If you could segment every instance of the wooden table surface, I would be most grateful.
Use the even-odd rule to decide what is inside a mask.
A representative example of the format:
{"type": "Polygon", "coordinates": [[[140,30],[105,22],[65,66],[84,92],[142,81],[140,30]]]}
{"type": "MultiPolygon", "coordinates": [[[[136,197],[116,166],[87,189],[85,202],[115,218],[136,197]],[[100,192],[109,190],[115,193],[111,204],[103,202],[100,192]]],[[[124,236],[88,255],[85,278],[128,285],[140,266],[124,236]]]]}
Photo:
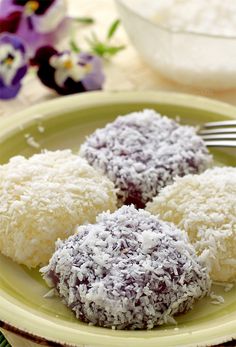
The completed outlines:
{"type": "MultiPolygon", "coordinates": [[[[236,105],[236,89],[222,92],[213,92],[207,89],[195,90],[185,86],[175,84],[167,80],[146,65],[132,46],[123,28],[124,27],[120,27],[116,34],[115,41],[118,44],[126,44],[126,49],[118,54],[110,61],[104,62],[104,68],[106,76],[106,81],[104,89],[108,91],[131,90],[151,90],[172,91],[184,93],[188,93],[205,96],[236,105]]],[[[93,17],[96,21],[94,25],[90,26],[77,25],[75,30],[74,36],[79,45],[86,47],[85,36],[88,36],[91,30],[95,30],[101,38],[104,36],[110,23],[119,16],[112,0],[67,0],[69,8],[69,13],[74,17],[79,17],[86,16],[93,17]]],[[[31,73],[25,78],[23,88],[15,100],[7,101],[0,101],[0,117],[9,117],[18,111],[35,104],[57,97],[53,92],[41,85],[33,73],[31,73]]],[[[37,345],[22,339],[11,333],[5,332],[6,336],[13,347],[32,347],[37,345]]],[[[223,346],[236,347],[236,342],[229,342],[223,346]]]]}

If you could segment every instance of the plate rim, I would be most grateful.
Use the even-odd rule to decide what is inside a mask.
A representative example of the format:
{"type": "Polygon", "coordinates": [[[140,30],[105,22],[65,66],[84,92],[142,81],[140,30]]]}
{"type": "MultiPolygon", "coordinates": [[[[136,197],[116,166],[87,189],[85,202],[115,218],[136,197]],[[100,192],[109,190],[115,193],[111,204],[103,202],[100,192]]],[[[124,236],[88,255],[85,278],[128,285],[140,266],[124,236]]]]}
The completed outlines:
{"type": "MultiPolygon", "coordinates": [[[[166,336],[160,337],[156,336],[147,338],[131,337],[121,336],[123,337],[100,335],[93,333],[89,333],[85,331],[79,331],[83,339],[84,340],[71,342],[63,341],[58,338],[52,337],[53,334],[43,333],[38,334],[36,331],[35,326],[40,325],[41,322],[48,327],[50,325],[51,332],[55,328],[59,329],[59,325],[52,321],[43,317],[39,317],[35,314],[27,311],[27,309],[20,308],[9,301],[5,298],[0,298],[0,312],[6,312],[5,317],[0,319],[0,327],[16,334],[29,340],[36,342],[48,343],[48,345],[55,343],[56,347],[77,347],[83,345],[84,347],[89,346],[120,347],[129,341],[134,346],[140,347],[147,346],[156,347],[160,342],[160,346],[164,347],[166,346],[171,347],[205,347],[227,342],[236,339],[236,333],[231,333],[235,330],[236,322],[236,318],[232,321],[221,324],[221,326],[214,327],[206,327],[185,337],[186,342],[182,343],[182,336],[166,336]],[[18,325],[19,321],[14,318],[15,324],[9,315],[16,314],[15,307],[20,317],[21,315],[21,327],[18,325]],[[199,340],[199,337],[204,337],[202,335],[204,331],[211,332],[211,337],[206,340],[199,340]],[[30,322],[30,327],[23,327],[25,315],[27,315],[27,321],[30,322]],[[223,333],[219,336],[215,336],[216,329],[223,333]],[[173,345],[171,341],[167,341],[170,339],[175,339],[175,345],[173,345]],[[189,336],[197,341],[189,342],[189,336]],[[97,343],[99,339],[104,339],[102,343],[97,343]]],[[[74,329],[66,327],[65,329],[68,333],[74,329]]]]}
{"type": "MultiPolygon", "coordinates": [[[[92,107],[110,105],[114,103],[134,104],[135,102],[158,103],[194,108],[201,110],[212,112],[216,112],[222,114],[222,118],[232,119],[236,119],[236,107],[216,100],[204,97],[179,93],[148,91],[134,91],[130,92],[92,92],[84,94],[69,96],[58,98],[34,105],[8,118],[0,119],[0,140],[8,137],[17,130],[17,126],[21,125],[25,125],[39,119],[54,117],[64,112],[83,109],[87,107],[92,107]]],[[[48,333],[44,336],[40,332],[41,337],[37,335],[37,328],[28,330],[24,327],[24,323],[19,326],[19,321],[12,323],[4,312],[10,305],[15,306],[11,303],[6,298],[0,297],[0,315],[4,318],[0,318],[4,323],[24,334],[35,337],[38,340],[58,343],[58,346],[64,346],[66,342],[58,341],[53,335],[48,333]]],[[[236,337],[236,332],[233,333],[236,327],[236,319],[226,325],[233,332],[204,342],[203,344],[196,342],[190,344],[180,345],[185,347],[202,346],[206,346],[213,343],[220,343],[228,341],[236,337]]],[[[129,338],[113,336],[108,336],[109,341],[105,342],[104,346],[109,346],[112,342],[112,346],[120,346],[124,343],[124,339],[127,339],[138,347],[141,346],[137,341],[143,338],[129,338]]],[[[86,340],[86,344],[96,343],[98,335],[84,332],[86,340]]],[[[149,340],[155,340],[154,343],[161,342],[163,347],[166,345],[164,341],[162,342],[159,337],[154,337],[149,340]]],[[[77,346],[70,342],[66,346],[77,346]]],[[[147,338],[142,342],[147,344],[147,338]]],[[[219,330],[218,326],[213,329],[219,330]]],[[[85,343],[79,341],[77,343],[85,343]]],[[[106,337],[101,335],[104,339],[106,337]]]]}
{"type": "Polygon", "coordinates": [[[64,108],[67,112],[76,108],[83,109],[87,107],[89,102],[96,106],[113,104],[114,101],[119,102],[123,102],[132,104],[136,101],[141,102],[161,102],[179,106],[183,106],[210,111],[212,112],[216,111],[222,113],[222,117],[224,117],[224,113],[227,113],[227,118],[236,119],[236,106],[210,98],[191,94],[171,92],[151,91],[122,91],[124,92],[116,91],[93,91],[88,93],[84,93],[65,96],[60,97],[38,103],[18,112],[11,116],[7,117],[0,117],[0,125],[4,125],[4,129],[0,129],[1,136],[5,134],[5,130],[9,131],[15,128],[17,121],[24,121],[23,125],[28,123],[30,121],[40,119],[43,117],[53,117],[57,112],[57,107],[63,112],[64,108]],[[32,116],[35,111],[37,115],[32,116]]]}

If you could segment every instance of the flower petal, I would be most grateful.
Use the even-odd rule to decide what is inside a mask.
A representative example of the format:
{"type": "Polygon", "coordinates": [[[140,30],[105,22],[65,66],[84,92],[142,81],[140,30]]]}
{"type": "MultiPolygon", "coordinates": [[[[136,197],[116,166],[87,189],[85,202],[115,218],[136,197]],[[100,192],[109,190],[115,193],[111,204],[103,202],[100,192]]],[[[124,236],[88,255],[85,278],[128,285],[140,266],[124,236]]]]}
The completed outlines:
{"type": "Polygon", "coordinates": [[[81,61],[86,62],[92,65],[92,70],[90,74],[89,72],[86,76],[82,81],[83,84],[85,89],[89,91],[102,89],[105,80],[105,76],[103,72],[102,62],[100,58],[99,57],[90,55],[86,53],[80,53],[80,57],[81,61]]]}
{"type": "Polygon", "coordinates": [[[68,75],[67,71],[63,70],[56,69],[55,72],[54,77],[55,81],[58,86],[63,87],[66,80],[67,80],[68,76],[68,75]]]}
{"type": "Polygon", "coordinates": [[[37,0],[39,3],[39,7],[31,13],[26,12],[27,0],[0,0],[0,32],[10,32],[15,33],[23,39],[27,44],[30,55],[33,56],[38,48],[50,44],[55,45],[65,37],[66,37],[70,29],[72,22],[66,15],[67,10],[66,1],[64,0],[37,0]]]}
{"type": "Polygon", "coordinates": [[[21,12],[22,14],[23,8],[23,7],[16,4],[15,4],[13,0],[1,0],[0,3],[0,13],[2,18],[6,17],[12,13],[15,12],[21,12]]]}
{"type": "Polygon", "coordinates": [[[18,83],[19,83],[19,82],[25,75],[27,71],[28,67],[29,66],[25,65],[21,67],[17,72],[15,76],[12,81],[13,86],[14,85],[18,83]]]}
{"type": "Polygon", "coordinates": [[[17,33],[20,37],[24,38],[25,42],[27,42],[28,51],[29,51],[31,57],[33,57],[37,49],[38,49],[43,46],[49,45],[53,46],[55,45],[68,35],[68,32],[71,24],[71,20],[66,18],[61,22],[55,30],[49,33],[43,34],[38,32],[34,30],[29,30],[29,26],[27,21],[26,20],[22,20],[18,29],[17,33]]]}
{"type": "Polygon", "coordinates": [[[18,29],[20,22],[22,14],[20,11],[17,11],[13,12],[4,18],[5,17],[0,17],[0,33],[5,32],[15,33],[18,29]]]}
{"type": "Polygon", "coordinates": [[[31,60],[31,64],[34,65],[38,66],[38,69],[37,74],[39,78],[43,84],[50,88],[55,89],[57,88],[54,77],[55,73],[55,69],[49,64],[49,59],[54,55],[58,53],[53,47],[49,46],[39,48],[36,52],[35,57],[31,60]]]}
{"type": "MultiPolygon", "coordinates": [[[[36,8],[35,10],[33,9],[37,15],[43,15],[47,10],[56,0],[36,0],[36,8]]],[[[30,8],[32,4],[30,4],[30,0],[13,0],[13,3],[16,5],[24,7],[24,12],[25,10],[25,6],[27,7],[28,4],[29,8],[30,8]]],[[[35,2],[34,0],[33,2],[35,2]]],[[[27,12],[27,9],[26,10],[27,12]]]]}
{"type": "Polygon", "coordinates": [[[17,50],[20,50],[23,55],[27,54],[26,53],[26,51],[24,43],[21,38],[13,34],[9,33],[5,32],[7,33],[2,33],[0,36],[0,45],[6,43],[4,44],[8,44],[12,45],[13,48],[17,50]]]}
{"type": "Polygon", "coordinates": [[[54,89],[59,94],[65,95],[88,91],[89,90],[97,90],[102,89],[102,86],[105,79],[102,69],[102,64],[101,59],[91,54],[83,53],[77,54],[67,51],[58,52],[51,47],[47,46],[38,50],[35,57],[32,61],[33,64],[39,66],[38,71],[38,76],[43,84],[50,88],[54,89]]]}
{"type": "Polygon", "coordinates": [[[37,65],[39,66],[43,64],[49,64],[49,59],[54,55],[58,53],[52,46],[48,45],[42,47],[37,50],[35,55],[34,58],[31,59],[31,64],[33,65],[37,65]]]}
{"type": "Polygon", "coordinates": [[[16,5],[21,6],[25,6],[26,4],[29,0],[13,0],[13,3],[16,5]]]}
{"type": "Polygon", "coordinates": [[[83,85],[82,82],[76,82],[70,78],[69,78],[65,81],[64,86],[64,88],[61,88],[60,91],[58,91],[59,94],[64,95],[74,94],[76,93],[85,92],[86,90],[83,85]]]}
{"type": "Polygon", "coordinates": [[[56,0],[50,0],[44,1],[46,0],[43,0],[39,1],[39,8],[34,12],[38,15],[44,15],[47,10],[53,5],[56,0]]]}
{"type": "Polygon", "coordinates": [[[32,17],[32,21],[34,28],[35,31],[42,34],[46,34],[55,30],[63,20],[67,11],[67,7],[65,1],[66,0],[54,0],[48,8],[43,15],[37,15],[37,11],[34,16],[33,14],[32,17]]]}
{"type": "Polygon", "coordinates": [[[17,95],[21,87],[21,84],[20,83],[7,87],[0,87],[0,99],[5,99],[5,100],[13,98],[17,95]]]}
{"type": "Polygon", "coordinates": [[[19,91],[21,86],[21,81],[27,71],[28,65],[28,60],[25,48],[23,42],[20,38],[15,35],[8,33],[0,34],[0,99],[7,99],[15,97],[19,91]]]}

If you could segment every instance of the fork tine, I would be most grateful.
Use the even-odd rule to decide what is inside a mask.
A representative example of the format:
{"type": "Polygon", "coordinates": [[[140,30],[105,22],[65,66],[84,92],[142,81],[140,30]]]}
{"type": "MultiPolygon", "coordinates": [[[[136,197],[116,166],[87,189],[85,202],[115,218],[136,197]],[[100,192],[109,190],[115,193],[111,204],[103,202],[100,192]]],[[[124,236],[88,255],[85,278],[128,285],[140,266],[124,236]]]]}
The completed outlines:
{"type": "Polygon", "coordinates": [[[198,134],[201,136],[205,143],[207,147],[227,147],[236,148],[236,120],[229,120],[231,121],[226,121],[210,122],[203,124],[199,130],[198,129],[198,134]]]}
{"type": "Polygon", "coordinates": [[[200,136],[205,140],[235,140],[236,142],[236,134],[207,134],[205,135],[206,134],[200,136]]]}
{"type": "Polygon", "coordinates": [[[227,147],[236,148],[236,140],[204,140],[205,143],[207,147],[227,147]]]}
{"type": "Polygon", "coordinates": [[[206,123],[201,127],[206,128],[214,128],[228,126],[228,127],[232,126],[236,126],[236,120],[231,120],[233,121],[224,121],[210,122],[206,123]]]}
{"type": "Polygon", "coordinates": [[[230,127],[216,128],[218,127],[214,128],[207,128],[203,127],[205,128],[200,130],[197,132],[201,135],[216,134],[236,134],[236,127],[230,127]]]}

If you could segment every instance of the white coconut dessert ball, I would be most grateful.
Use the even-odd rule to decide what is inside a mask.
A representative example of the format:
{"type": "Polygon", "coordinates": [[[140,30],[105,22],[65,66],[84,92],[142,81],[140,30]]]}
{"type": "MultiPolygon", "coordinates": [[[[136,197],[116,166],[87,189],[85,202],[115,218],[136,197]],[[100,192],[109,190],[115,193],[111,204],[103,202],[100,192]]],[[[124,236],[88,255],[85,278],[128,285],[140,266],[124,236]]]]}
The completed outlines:
{"type": "Polygon", "coordinates": [[[199,175],[189,175],[182,178],[177,178],[174,184],[164,188],[157,197],[154,198],[152,202],[147,205],[147,210],[153,214],[158,215],[163,220],[175,223],[175,225],[186,231],[198,254],[202,254],[210,269],[212,279],[216,281],[228,282],[232,282],[236,281],[236,168],[228,167],[210,169],[199,175]]]}
{"type": "Polygon", "coordinates": [[[35,267],[47,263],[55,248],[55,242],[58,238],[64,239],[73,234],[76,226],[81,224],[94,222],[98,213],[105,211],[114,211],[116,207],[116,193],[112,182],[92,168],[85,160],[74,154],[69,150],[60,150],[52,152],[48,151],[43,153],[34,155],[28,159],[22,156],[13,157],[7,164],[0,166],[0,251],[18,263],[31,267],[35,267]]]}

